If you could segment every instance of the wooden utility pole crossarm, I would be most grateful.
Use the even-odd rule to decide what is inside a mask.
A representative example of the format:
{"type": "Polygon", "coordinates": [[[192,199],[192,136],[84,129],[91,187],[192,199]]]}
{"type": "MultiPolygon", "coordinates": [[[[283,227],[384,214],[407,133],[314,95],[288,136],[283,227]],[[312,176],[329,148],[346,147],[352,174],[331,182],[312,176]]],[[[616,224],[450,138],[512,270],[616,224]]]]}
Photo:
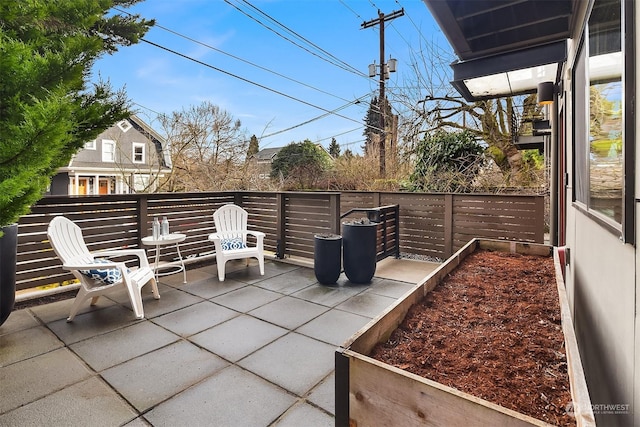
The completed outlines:
{"type": "Polygon", "coordinates": [[[369,28],[380,24],[380,68],[379,72],[380,82],[379,96],[380,122],[380,130],[381,134],[379,140],[380,170],[380,175],[383,179],[386,174],[385,160],[386,154],[385,148],[386,142],[385,117],[386,109],[385,86],[385,79],[387,74],[385,65],[385,38],[384,36],[385,22],[404,15],[404,8],[390,13],[386,15],[378,9],[378,18],[367,21],[360,25],[363,28],[369,28]]]}

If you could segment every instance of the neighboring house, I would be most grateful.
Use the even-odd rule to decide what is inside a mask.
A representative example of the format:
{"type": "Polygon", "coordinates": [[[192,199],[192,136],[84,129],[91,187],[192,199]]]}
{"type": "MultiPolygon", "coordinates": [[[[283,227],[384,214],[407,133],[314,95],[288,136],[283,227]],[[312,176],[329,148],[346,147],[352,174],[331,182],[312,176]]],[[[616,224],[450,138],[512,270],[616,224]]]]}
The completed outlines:
{"type": "Polygon", "coordinates": [[[250,156],[249,160],[256,165],[256,172],[260,179],[269,179],[271,171],[271,165],[278,153],[283,147],[276,147],[274,148],[265,148],[254,154],[250,156]]]}
{"type": "MultiPolygon", "coordinates": [[[[266,148],[261,150],[257,153],[249,157],[249,161],[254,163],[257,166],[256,171],[260,179],[269,179],[271,171],[271,166],[274,160],[277,155],[284,147],[276,147],[272,148],[266,148]]],[[[320,148],[326,152],[329,158],[333,159],[326,148],[320,144],[315,144],[320,148]]]]}
{"type": "Polygon", "coordinates": [[[638,284],[640,253],[637,247],[640,207],[638,198],[640,151],[636,149],[636,136],[640,134],[640,102],[636,94],[640,81],[640,37],[637,25],[640,20],[640,3],[632,0],[472,0],[424,0],[454,49],[459,61],[452,64],[454,75],[453,84],[467,101],[536,92],[542,97],[547,89],[552,103],[545,109],[552,125],[545,150],[551,164],[550,187],[550,238],[553,245],[566,247],[565,281],[592,404],[599,426],[640,426],[640,288],[638,284]]]}
{"type": "Polygon", "coordinates": [[[53,177],[49,194],[87,195],[106,194],[124,194],[138,192],[151,192],[156,189],[159,181],[167,174],[171,172],[171,162],[166,140],[135,115],[115,124],[99,135],[95,140],[87,142],[84,147],[73,156],[68,166],[59,169],[58,174],[53,177]]]}

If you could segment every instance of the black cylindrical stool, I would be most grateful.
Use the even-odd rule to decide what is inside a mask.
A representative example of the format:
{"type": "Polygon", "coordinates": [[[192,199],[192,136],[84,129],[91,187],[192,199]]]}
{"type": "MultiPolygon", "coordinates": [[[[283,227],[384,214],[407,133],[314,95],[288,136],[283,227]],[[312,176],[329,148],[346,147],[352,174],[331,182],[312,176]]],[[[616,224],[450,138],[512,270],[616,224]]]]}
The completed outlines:
{"type": "Polygon", "coordinates": [[[335,284],[339,277],[341,272],[342,244],[342,237],[334,234],[323,234],[314,236],[314,273],[319,283],[326,285],[335,284]]]}
{"type": "Polygon", "coordinates": [[[376,223],[348,222],[344,222],[342,226],[343,243],[344,247],[343,252],[343,263],[345,273],[350,282],[358,284],[370,283],[375,273],[376,267],[376,255],[377,251],[376,244],[376,223]]]}

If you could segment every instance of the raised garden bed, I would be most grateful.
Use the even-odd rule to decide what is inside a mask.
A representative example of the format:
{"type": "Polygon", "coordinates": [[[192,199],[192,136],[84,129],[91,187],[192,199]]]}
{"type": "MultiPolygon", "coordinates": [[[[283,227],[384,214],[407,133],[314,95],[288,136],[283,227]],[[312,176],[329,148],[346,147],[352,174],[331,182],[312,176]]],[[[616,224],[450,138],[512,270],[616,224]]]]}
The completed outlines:
{"type": "Polygon", "coordinates": [[[475,239],[470,242],[396,303],[346,342],[336,353],[336,426],[398,425],[494,426],[499,425],[595,425],[573,329],[558,257],[551,246],[475,239]],[[524,271],[511,270],[525,260],[524,271]]]}

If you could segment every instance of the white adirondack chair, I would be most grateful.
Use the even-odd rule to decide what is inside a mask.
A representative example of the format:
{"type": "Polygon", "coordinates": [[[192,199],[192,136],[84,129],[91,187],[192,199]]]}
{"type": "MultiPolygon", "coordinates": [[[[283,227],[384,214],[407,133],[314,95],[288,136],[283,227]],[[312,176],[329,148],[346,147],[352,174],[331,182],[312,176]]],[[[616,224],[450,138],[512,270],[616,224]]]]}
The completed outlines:
{"type": "Polygon", "coordinates": [[[144,249],[107,250],[90,252],[85,243],[80,227],[68,219],[62,216],[57,216],[50,221],[47,234],[51,245],[63,264],[63,268],[70,271],[80,282],[80,288],[72,305],[67,322],[72,321],[82,305],[87,299],[92,298],[91,305],[95,304],[100,296],[121,287],[126,287],[136,318],[141,319],[145,316],[142,303],[141,288],[147,283],[151,282],[153,294],[156,299],[160,297],[153,271],[149,265],[144,249]],[[140,267],[131,270],[122,262],[112,262],[107,259],[116,256],[137,256],[140,267]]]}
{"type": "Polygon", "coordinates": [[[264,276],[264,260],[263,241],[265,234],[261,232],[247,229],[248,214],[245,210],[238,206],[233,204],[228,204],[221,207],[213,213],[216,232],[209,235],[208,239],[214,242],[216,253],[216,260],[219,280],[224,282],[225,276],[225,265],[228,260],[237,259],[256,258],[259,264],[260,274],[264,276]],[[248,246],[247,241],[247,235],[255,236],[256,242],[255,246],[248,246]]]}

